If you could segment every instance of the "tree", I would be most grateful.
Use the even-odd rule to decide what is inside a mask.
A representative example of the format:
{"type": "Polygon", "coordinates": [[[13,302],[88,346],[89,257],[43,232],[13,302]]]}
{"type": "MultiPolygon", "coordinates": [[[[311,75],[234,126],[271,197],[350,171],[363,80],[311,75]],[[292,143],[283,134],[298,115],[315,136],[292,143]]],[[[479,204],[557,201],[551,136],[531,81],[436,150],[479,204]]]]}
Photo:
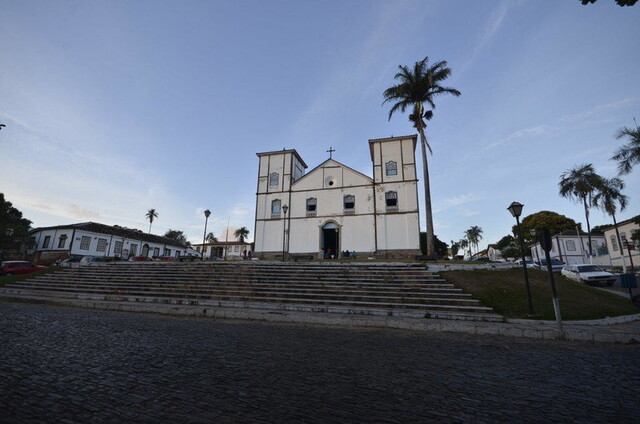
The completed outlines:
{"type": "Polygon", "coordinates": [[[597,190],[597,192],[593,198],[593,205],[601,209],[612,217],[618,243],[623,259],[623,272],[626,272],[626,267],[624,263],[624,252],[622,246],[622,241],[620,237],[615,216],[618,205],[620,208],[620,212],[627,208],[626,207],[628,203],[628,197],[622,193],[624,186],[623,181],[619,178],[613,178],[609,179],[603,179],[597,190]]]}
{"type": "Polygon", "coordinates": [[[503,237],[496,243],[496,248],[501,251],[505,248],[511,245],[517,245],[517,242],[515,238],[511,235],[507,235],[503,237]]]}
{"type": "Polygon", "coordinates": [[[421,61],[416,62],[413,69],[400,65],[399,70],[394,77],[399,83],[385,90],[383,94],[384,99],[383,103],[394,102],[389,112],[389,121],[394,113],[399,110],[403,114],[408,107],[412,109],[409,119],[420,135],[424,178],[427,249],[426,254],[431,257],[435,252],[435,246],[428,166],[426,148],[432,153],[431,147],[427,141],[425,130],[427,126],[426,122],[432,118],[434,110],[425,110],[425,103],[435,110],[434,98],[439,95],[448,94],[460,97],[461,93],[457,90],[439,85],[450,76],[451,70],[447,65],[447,61],[440,61],[428,67],[428,56],[421,61]]]}
{"type": "MultiPolygon", "coordinates": [[[[523,238],[527,243],[535,242],[536,237],[531,234],[532,230],[536,230],[538,235],[541,229],[546,228],[553,235],[569,230],[575,230],[577,225],[579,229],[581,224],[578,224],[573,220],[563,215],[550,211],[542,211],[526,216],[521,222],[521,227],[523,234],[523,238]]],[[[516,239],[518,236],[517,225],[512,226],[512,231],[516,239]]]]}
{"type": "MultiPolygon", "coordinates": [[[[441,241],[434,234],[435,246],[435,253],[437,257],[442,258],[448,256],[448,251],[449,247],[447,243],[441,241]]],[[[420,232],[420,246],[422,254],[426,254],[427,242],[426,243],[427,237],[426,232],[420,232]]]]}
{"type": "Polygon", "coordinates": [[[209,243],[218,242],[218,240],[216,236],[215,236],[213,232],[211,232],[207,234],[205,240],[209,243]]]}
{"type": "Polygon", "coordinates": [[[13,251],[19,253],[24,253],[23,249],[27,248],[31,240],[29,232],[31,221],[23,217],[22,212],[13,206],[11,202],[5,200],[4,194],[0,192],[0,255],[0,259],[5,256],[7,251],[13,251]]]}
{"type": "Polygon", "coordinates": [[[628,144],[626,144],[617,149],[611,159],[612,160],[618,161],[618,169],[619,175],[624,175],[630,173],[634,165],[640,163],[640,128],[637,124],[635,129],[625,127],[618,130],[615,138],[620,139],[624,138],[628,139],[628,144]]]}
{"type": "Polygon", "coordinates": [[[593,253],[589,219],[589,209],[592,205],[592,198],[599,186],[602,184],[603,178],[596,174],[592,164],[585,164],[568,170],[561,175],[559,185],[559,194],[564,197],[577,202],[582,202],[584,207],[587,227],[589,254],[590,258],[593,253]]]}
{"type": "Polygon", "coordinates": [[[234,232],[234,237],[239,240],[240,243],[244,243],[250,232],[249,231],[246,227],[241,227],[234,232]]]}
{"type": "Polygon", "coordinates": [[[483,231],[481,227],[475,226],[473,226],[464,232],[470,244],[473,244],[476,248],[476,254],[478,251],[478,244],[481,239],[482,239],[482,235],[483,231]]]}
{"type": "MultiPolygon", "coordinates": [[[[460,247],[463,251],[463,258],[464,256],[464,249],[470,246],[468,240],[463,238],[459,242],[460,247]]],[[[471,251],[469,251],[469,256],[471,256],[471,251]]]]}
{"type": "MultiPolygon", "coordinates": [[[[638,0],[615,0],[618,5],[622,7],[625,6],[631,6],[635,5],[638,0]]],[[[592,4],[596,2],[598,0],[580,0],[582,4],[583,5],[592,4]]]]}
{"type": "Polygon", "coordinates": [[[604,229],[610,227],[611,225],[612,224],[608,224],[604,225],[599,225],[592,228],[591,229],[591,234],[596,235],[603,235],[604,233],[604,229]]]}
{"type": "Polygon", "coordinates": [[[501,250],[501,254],[503,258],[517,258],[521,256],[521,252],[519,247],[515,244],[511,244],[511,245],[506,246],[502,249],[501,250]]]}
{"type": "Polygon", "coordinates": [[[190,247],[192,245],[191,244],[187,239],[183,231],[169,229],[164,235],[164,237],[169,238],[175,240],[182,245],[190,247]]]}
{"type": "Polygon", "coordinates": [[[454,242],[452,239],[451,244],[450,250],[451,252],[451,256],[453,260],[457,255],[458,252],[460,248],[460,246],[459,242],[454,242]]]}
{"type": "Polygon", "coordinates": [[[149,220],[150,224],[149,229],[149,233],[150,233],[152,222],[153,224],[154,219],[158,217],[158,214],[156,210],[154,209],[149,209],[146,215],[145,215],[148,220],[149,220]]]}

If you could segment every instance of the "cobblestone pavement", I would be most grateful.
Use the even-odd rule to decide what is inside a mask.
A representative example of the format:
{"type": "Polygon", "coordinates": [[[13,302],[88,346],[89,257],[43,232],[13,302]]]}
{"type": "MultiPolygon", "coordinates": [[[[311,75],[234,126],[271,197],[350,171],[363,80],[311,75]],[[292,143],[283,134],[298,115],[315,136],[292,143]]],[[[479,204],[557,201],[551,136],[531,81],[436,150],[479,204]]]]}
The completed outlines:
{"type": "Polygon", "coordinates": [[[4,423],[121,423],[238,423],[321,422],[325,423],[504,422],[638,422],[637,400],[640,396],[639,346],[519,339],[439,333],[417,333],[386,329],[357,329],[171,317],[23,304],[0,303],[0,421],[4,423]]]}

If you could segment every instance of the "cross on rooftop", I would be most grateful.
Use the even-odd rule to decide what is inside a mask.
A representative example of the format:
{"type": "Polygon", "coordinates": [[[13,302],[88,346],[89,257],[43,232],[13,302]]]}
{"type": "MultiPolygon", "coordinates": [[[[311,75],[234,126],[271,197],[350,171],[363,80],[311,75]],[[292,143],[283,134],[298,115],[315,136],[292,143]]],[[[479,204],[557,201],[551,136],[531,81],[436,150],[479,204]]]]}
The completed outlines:
{"type": "Polygon", "coordinates": [[[330,149],[326,151],[330,153],[330,159],[332,159],[332,153],[335,152],[335,148],[334,150],[330,145],[330,149]]]}

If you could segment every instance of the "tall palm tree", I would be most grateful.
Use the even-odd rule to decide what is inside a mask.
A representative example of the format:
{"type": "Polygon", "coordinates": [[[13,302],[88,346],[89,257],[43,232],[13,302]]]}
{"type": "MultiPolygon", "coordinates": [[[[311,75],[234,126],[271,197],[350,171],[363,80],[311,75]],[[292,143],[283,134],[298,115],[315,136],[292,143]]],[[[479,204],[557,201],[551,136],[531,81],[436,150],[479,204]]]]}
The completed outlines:
{"type": "Polygon", "coordinates": [[[210,243],[217,242],[218,242],[218,240],[215,236],[213,232],[211,232],[207,234],[206,238],[206,242],[210,243]]]}
{"type": "Polygon", "coordinates": [[[618,205],[621,213],[626,208],[628,203],[628,197],[622,193],[624,186],[624,182],[619,178],[613,178],[609,179],[603,178],[600,185],[597,189],[596,193],[593,197],[592,202],[593,206],[599,207],[601,209],[612,217],[623,263],[623,272],[626,273],[626,267],[624,259],[624,252],[622,246],[622,242],[619,233],[615,216],[618,205]]]}
{"type": "Polygon", "coordinates": [[[456,96],[462,95],[457,89],[439,85],[452,73],[446,61],[441,61],[429,66],[428,57],[415,63],[413,69],[400,65],[399,72],[393,77],[399,83],[383,91],[384,103],[394,102],[389,112],[389,121],[396,110],[404,113],[407,108],[413,109],[409,119],[417,130],[421,138],[425,199],[426,229],[427,255],[431,256],[435,255],[435,246],[428,166],[426,148],[432,153],[431,147],[427,141],[425,130],[427,126],[426,121],[431,119],[433,115],[433,110],[425,110],[426,103],[431,109],[435,109],[434,97],[447,93],[456,96]]]}
{"type": "Polygon", "coordinates": [[[473,244],[476,248],[476,253],[477,253],[479,249],[478,248],[479,241],[482,239],[482,235],[483,231],[481,227],[477,226],[473,226],[464,232],[470,244],[473,244]]]}
{"type": "Polygon", "coordinates": [[[593,254],[589,216],[589,209],[593,204],[592,199],[598,188],[602,185],[603,178],[596,174],[592,164],[584,164],[573,169],[568,170],[561,175],[559,185],[559,194],[564,197],[577,202],[582,202],[584,207],[587,227],[588,239],[589,257],[591,263],[593,254]]]}
{"type": "Polygon", "coordinates": [[[638,126],[636,121],[636,129],[631,129],[626,127],[619,129],[616,135],[616,139],[626,138],[629,140],[628,144],[622,146],[617,149],[614,155],[611,159],[618,161],[618,171],[620,175],[624,175],[630,173],[634,165],[639,164],[640,162],[640,126],[638,126]]]}
{"type": "Polygon", "coordinates": [[[154,220],[154,219],[158,217],[158,214],[156,210],[154,209],[149,209],[145,216],[149,220],[150,224],[149,228],[149,232],[150,234],[151,227],[154,220]]]}
{"type": "Polygon", "coordinates": [[[244,243],[245,239],[249,235],[249,231],[246,227],[242,227],[238,229],[234,232],[234,235],[237,240],[238,239],[240,243],[244,243]]]}
{"type": "Polygon", "coordinates": [[[469,245],[467,239],[461,239],[459,242],[460,249],[462,249],[463,253],[463,258],[464,256],[464,249],[468,247],[469,245]]]}

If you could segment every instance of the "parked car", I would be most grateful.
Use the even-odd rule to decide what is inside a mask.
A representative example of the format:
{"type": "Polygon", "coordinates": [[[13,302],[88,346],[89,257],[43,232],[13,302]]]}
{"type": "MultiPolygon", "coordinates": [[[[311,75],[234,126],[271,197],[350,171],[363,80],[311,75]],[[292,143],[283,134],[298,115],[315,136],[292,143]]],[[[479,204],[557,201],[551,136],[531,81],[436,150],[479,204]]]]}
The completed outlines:
{"type": "Polygon", "coordinates": [[[155,261],[175,261],[175,258],[171,256],[154,256],[153,259],[155,261]]]}
{"type": "MultiPolygon", "coordinates": [[[[553,272],[558,272],[559,274],[566,265],[565,263],[556,258],[552,258],[551,261],[551,267],[553,272]]],[[[546,259],[541,259],[540,263],[536,263],[536,268],[543,269],[541,270],[546,270],[547,266],[546,259]]]]}
{"type": "Polygon", "coordinates": [[[1,264],[0,270],[0,275],[5,275],[7,276],[21,274],[26,274],[42,270],[47,268],[46,266],[42,266],[34,265],[27,261],[6,261],[1,264]]]}
{"type": "Polygon", "coordinates": [[[590,285],[594,284],[612,286],[618,277],[614,274],[604,270],[596,265],[586,264],[578,264],[576,265],[570,265],[563,268],[562,275],[570,279],[590,285]]]}
{"type": "MultiPolygon", "coordinates": [[[[536,267],[536,265],[534,261],[528,260],[523,261],[525,262],[527,268],[531,268],[536,267]]],[[[517,264],[522,266],[523,262],[521,259],[514,262],[517,264]]]]}
{"type": "Polygon", "coordinates": [[[78,263],[81,261],[82,257],[79,257],[78,256],[74,257],[68,258],[60,262],[59,266],[66,267],[71,267],[73,263],[78,263]]]}
{"type": "Polygon", "coordinates": [[[130,258],[129,257],[129,261],[138,262],[148,261],[152,261],[152,259],[146,256],[134,256],[130,258]]]}
{"type": "Polygon", "coordinates": [[[489,263],[498,263],[498,261],[492,261],[490,258],[486,257],[480,257],[476,258],[473,258],[472,261],[482,262],[489,263]]]}
{"type": "Polygon", "coordinates": [[[105,262],[106,260],[104,257],[100,256],[84,256],[80,261],[81,266],[82,265],[86,265],[92,263],[105,262]]]}

